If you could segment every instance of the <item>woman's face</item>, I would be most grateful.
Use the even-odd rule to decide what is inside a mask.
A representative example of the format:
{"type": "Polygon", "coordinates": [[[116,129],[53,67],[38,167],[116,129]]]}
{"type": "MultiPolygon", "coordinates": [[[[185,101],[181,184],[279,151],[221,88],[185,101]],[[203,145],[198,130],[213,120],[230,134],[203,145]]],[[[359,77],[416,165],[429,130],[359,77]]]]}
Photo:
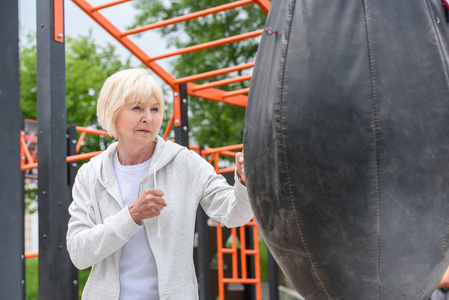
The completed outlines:
{"type": "Polygon", "coordinates": [[[161,106],[153,94],[141,105],[125,104],[125,106],[121,109],[117,115],[115,122],[117,137],[120,144],[124,144],[145,145],[155,140],[160,129],[162,121],[161,106]]]}

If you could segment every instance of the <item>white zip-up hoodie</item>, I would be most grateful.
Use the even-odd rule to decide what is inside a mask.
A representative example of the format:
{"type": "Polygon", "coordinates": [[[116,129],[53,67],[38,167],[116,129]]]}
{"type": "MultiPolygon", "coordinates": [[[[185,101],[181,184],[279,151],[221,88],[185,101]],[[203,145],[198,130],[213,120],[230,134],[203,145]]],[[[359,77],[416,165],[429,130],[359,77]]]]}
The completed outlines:
{"type": "MultiPolygon", "coordinates": [[[[158,288],[160,300],[198,299],[198,289],[193,260],[193,248],[195,221],[198,205],[202,206],[208,216],[228,227],[242,226],[251,220],[253,216],[246,188],[237,179],[234,187],[229,186],[223,176],[216,174],[212,166],[195,152],[171,142],[166,142],[158,136],[156,147],[148,172],[140,183],[139,197],[144,190],[157,188],[163,191],[167,205],[158,217],[143,220],[143,225],[156,262],[158,278],[158,288]]],[[[82,300],[108,300],[119,299],[120,291],[119,268],[123,247],[128,241],[141,227],[134,222],[127,207],[123,207],[119,189],[113,167],[113,157],[118,143],[113,143],[101,154],[93,158],[79,169],[73,189],[73,201],[69,208],[71,217],[68,224],[67,241],[67,248],[72,261],[77,268],[82,269],[93,267],[83,292],[82,300]]]]}

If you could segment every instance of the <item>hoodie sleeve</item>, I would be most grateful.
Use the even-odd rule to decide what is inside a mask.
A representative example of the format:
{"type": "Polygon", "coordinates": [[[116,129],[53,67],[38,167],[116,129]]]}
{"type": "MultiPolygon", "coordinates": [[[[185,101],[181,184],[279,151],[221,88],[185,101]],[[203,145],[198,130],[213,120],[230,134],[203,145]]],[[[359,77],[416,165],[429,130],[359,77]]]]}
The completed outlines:
{"type": "Polygon", "coordinates": [[[98,206],[94,198],[99,195],[92,196],[95,189],[95,181],[92,172],[88,172],[89,166],[84,165],[78,172],[72,192],[73,196],[73,201],[69,207],[69,211],[70,217],[68,225],[67,238],[67,248],[71,259],[74,265],[79,269],[84,269],[98,263],[125,245],[129,240],[141,227],[134,222],[130,215],[128,207],[123,208],[116,214],[105,219],[102,223],[96,224],[99,218],[98,206]],[[92,184],[94,186],[89,188],[92,184]]]}
{"type": "Polygon", "coordinates": [[[200,198],[200,203],[207,215],[211,218],[221,223],[228,228],[242,226],[248,223],[253,218],[253,213],[250,204],[246,187],[240,183],[236,174],[234,174],[235,186],[230,186],[222,175],[217,175],[212,165],[194,152],[190,152],[190,169],[193,173],[191,178],[193,187],[200,198]]]}

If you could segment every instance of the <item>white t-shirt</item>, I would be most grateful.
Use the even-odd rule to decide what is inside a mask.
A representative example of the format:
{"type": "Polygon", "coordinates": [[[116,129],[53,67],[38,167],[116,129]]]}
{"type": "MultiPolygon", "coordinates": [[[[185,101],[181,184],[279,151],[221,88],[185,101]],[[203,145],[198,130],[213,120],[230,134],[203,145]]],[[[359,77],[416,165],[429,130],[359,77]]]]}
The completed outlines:
{"type": "MultiPolygon", "coordinates": [[[[128,242],[124,247],[123,253],[121,257],[120,266],[120,300],[158,300],[157,271],[154,258],[149,246],[148,240],[143,226],[128,242]]],[[[115,152],[114,159],[114,168],[124,207],[128,206],[138,198],[139,186],[141,181],[149,169],[150,159],[143,163],[137,165],[125,166],[121,165],[118,159],[117,151],[115,152]]]]}

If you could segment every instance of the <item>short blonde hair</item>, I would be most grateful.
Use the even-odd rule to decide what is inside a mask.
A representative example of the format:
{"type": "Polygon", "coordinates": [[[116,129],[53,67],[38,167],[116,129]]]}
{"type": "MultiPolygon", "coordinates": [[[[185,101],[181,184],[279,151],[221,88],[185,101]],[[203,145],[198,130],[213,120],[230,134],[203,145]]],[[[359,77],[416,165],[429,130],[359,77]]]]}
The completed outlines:
{"type": "Polygon", "coordinates": [[[143,104],[153,94],[160,105],[160,112],[162,117],[164,112],[164,102],[162,89],[156,81],[145,69],[139,68],[134,68],[117,72],[106,79],[100,92],[97,104],[97,117],[100,124],[110,135],[116,138],[116,134],[115,121],[118,113],[126,104],[139,105],[143,104]]]}

